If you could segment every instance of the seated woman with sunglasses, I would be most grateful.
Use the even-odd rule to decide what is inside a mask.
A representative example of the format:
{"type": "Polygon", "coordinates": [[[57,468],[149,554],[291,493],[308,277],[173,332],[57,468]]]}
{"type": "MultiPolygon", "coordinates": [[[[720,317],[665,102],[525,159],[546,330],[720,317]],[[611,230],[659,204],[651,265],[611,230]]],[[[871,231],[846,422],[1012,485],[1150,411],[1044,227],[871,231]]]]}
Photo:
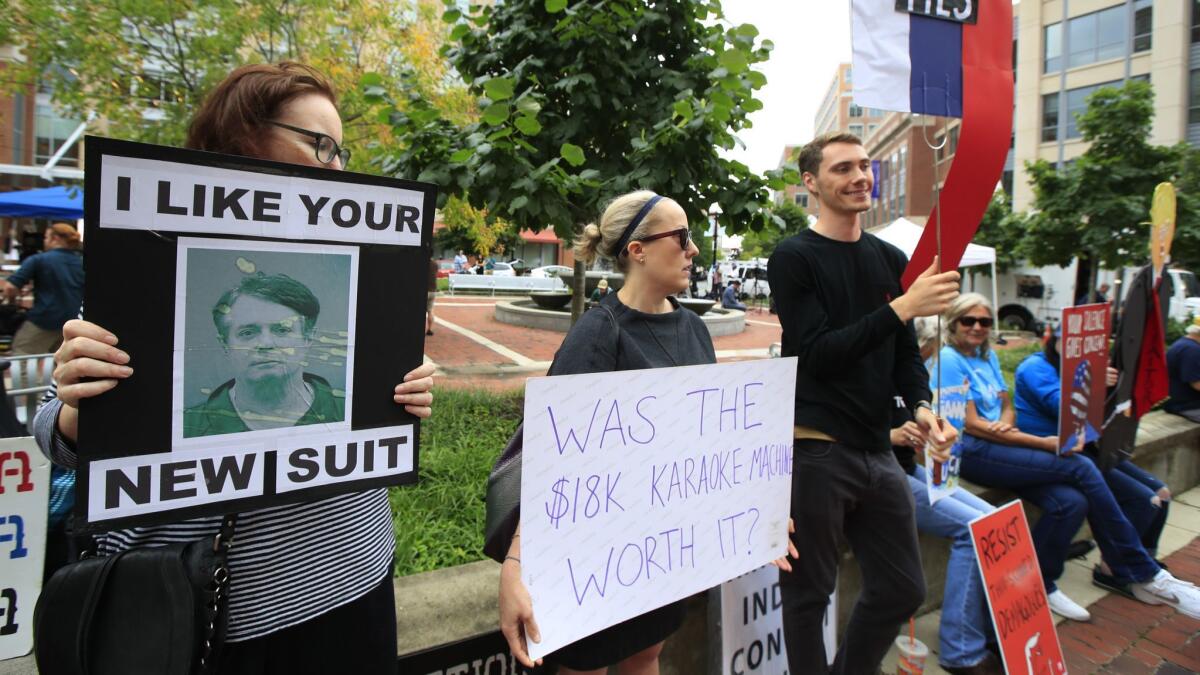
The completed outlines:
{"type": "MultiPolygon", "coordinates": [[[[692,259],[700,252],[690,239],[686,214],[676,202],[647,190],[619,196],[606,207],[599,226],[589,224],[575,244],[575,255],[590,264],[598,254],[613,259],[616,267],[626,275],[623,288],[602,298],[598,307],[586,312],[566,336],[548,373],[552,376],[716,363],[715,352],[708,330],[696,314],[680,307],[673,296],[688,288],[692,259]]],[[[658,657],[665,639],[679,628],[685,615],[682,601],[643,614],[577,641],[549,655],[546,660],[559,664],[560,675],[601,674],[616,663],[622,675],[650,675],[658,673],[658,657]]],[[[521,551],[518,527],[502,566],[499,592],[500,626],[514,655],[529,668],[535,664],[528,658],[527,640],[540,640],[529,594],[520,579],[521,551]]]]}
{"type": "Polygon", "coordinates": [[[994,318],[990,301],[977,293],[961,294],[946,312],[947,344],[941,351],[941,374],[944,382],[968,382],[970,392],[961,447],[961,476],[978,484],[1009,489],[1044,510],[1031,533],[1052,612],[1073,620],[1090,621],[1090,614],[1058,589],[1055,583],[1064,570],[1067,550],[1085,515],[1105,560],[1118,578],[1128,582],[1135,598],[1148,604],[1169,604],[1188,616],[1200,619],[1200,589],[1174,578],[1147,553],[1135,528],[1125,516],[1095,463],[1073,452],[1057,455],[1058,436],[1040,436],[1024,432],[1015,425],[1015,410],[994,352],[988,345],[994,318]]]}

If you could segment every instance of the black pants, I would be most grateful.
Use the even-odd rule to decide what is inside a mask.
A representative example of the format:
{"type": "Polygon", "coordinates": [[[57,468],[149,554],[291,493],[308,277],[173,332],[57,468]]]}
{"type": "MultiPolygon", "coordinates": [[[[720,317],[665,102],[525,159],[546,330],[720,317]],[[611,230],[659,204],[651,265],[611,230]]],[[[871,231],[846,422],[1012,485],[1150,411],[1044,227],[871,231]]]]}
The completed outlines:
{"type": "Polygon", "coordinates": [[[361,598],[302,623],[255,639],[225,644],[216,671],[221,675],[320,675],[342,673],[369,675],[395,674],[397,670],[397,653],[395,607],[392,579],[390,573],[378,585],[361,598]]]}
{"type": "Polygon", "coordinates": [[[822,621],[829,597],[835,587],[839,560],[839,543],[843,535],[849,543],[862,572],[863,584],[833,666],[833,673],[852,675],[875,673],[904,621],[914,614],[924,599],[925,585],[918,550],[913,498],[905,475],[891,452],[869,452],[828,441],[798,440],[794,443],[793,485],[791,511],[796,531],[793,538],[799,552],[799,560],[792,560],[793,573],[780,572],[784,633],[790,673],[803,674],[829,673],[822,635],[822,621]]]}

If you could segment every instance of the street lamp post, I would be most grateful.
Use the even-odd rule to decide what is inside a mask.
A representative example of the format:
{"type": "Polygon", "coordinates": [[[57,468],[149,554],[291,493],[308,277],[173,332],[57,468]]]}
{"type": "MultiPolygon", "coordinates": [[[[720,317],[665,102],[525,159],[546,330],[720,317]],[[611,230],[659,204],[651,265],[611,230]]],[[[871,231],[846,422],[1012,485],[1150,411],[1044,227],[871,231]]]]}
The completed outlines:
{"type": "Polygon", "coordinates": [[[719,205],[713,204],[709,210],[709,215],[712,221],[713,231],[713,244],[712,267],[710,275],[710,293],[716,293],[716,274],[718,259],[719,227],[718,222],[719,216],[722,212],[719,205]]]}

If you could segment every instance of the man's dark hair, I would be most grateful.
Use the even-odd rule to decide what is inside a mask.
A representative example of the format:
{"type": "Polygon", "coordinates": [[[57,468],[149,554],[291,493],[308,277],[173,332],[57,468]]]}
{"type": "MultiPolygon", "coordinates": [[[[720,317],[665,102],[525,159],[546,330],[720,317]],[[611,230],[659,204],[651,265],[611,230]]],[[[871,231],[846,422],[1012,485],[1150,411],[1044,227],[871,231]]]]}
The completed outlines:
{"type": "Polygon", "coordinates": [[[830,132],[817,137],[802,147],[797,157],[797,163],[801,174],[810,173],[817,176],[823,156],[823,150],[827,145],[835,143],[844,143],[862,146],[862,140],[857,135],[845,132],[830,132]]]}
{"type": "Polygon", "coordinates": [[[227,320],[227,316],[234,302],[243,295],[254,296],[270,302],[288,307],[298,312],[303,320],[302,332],[307,337],[311,336],[320,311],[319,301],[305,285],[284,274],[267,275],[260,272],[243,277],[238,286],[225,292],[213,307],[212,316],[222,343],[227,343],[229,325],[227,320]]]}

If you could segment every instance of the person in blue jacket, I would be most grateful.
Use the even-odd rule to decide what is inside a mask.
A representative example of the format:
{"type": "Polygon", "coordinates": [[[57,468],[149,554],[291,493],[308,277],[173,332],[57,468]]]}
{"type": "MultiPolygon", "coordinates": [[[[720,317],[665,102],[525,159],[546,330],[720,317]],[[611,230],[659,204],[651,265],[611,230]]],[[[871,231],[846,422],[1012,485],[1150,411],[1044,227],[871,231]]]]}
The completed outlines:
{"type": "Polygon", "coordinates": [[[721,304],[723,308],[745,311],[748,307],[739,301],[740,288],[741,282],[737,279],[733,279],[730,283],[724,290],[721,297],[721,304]]]}
{"type": "MultiPolygon", "coordinates": [[[[1060,356],[1056,347],[1062,333],[1060,328],[1045,342],[1043,350],[1026,357],[1016,369],[1014,406],[1017,414],[1017,426],[1028,433],[1040,436],[1052,436],[1058,433],[1058,419],[1061,399],[1060,356]]],[[[1102,474],[1126,517],[1139,533],[1142,545],[1151,556],[1156,556],[1159,538],[1166,523],[1171,495],[1169,488],[1160,480],[1126,459],[1102,474]]],[[[1128,586],[1115,576],[1103,558],[1093,571],[1093,581],[1096,585],[1130,596],[1128,586]]],[[[1088,443],[1082,454],[1096,463],[1097,455],[1094,444],[1088,443]]],[[[1109,366],[1106,375],[1106,385],[1114,386],[1118,372],[1109,366]]]]}

